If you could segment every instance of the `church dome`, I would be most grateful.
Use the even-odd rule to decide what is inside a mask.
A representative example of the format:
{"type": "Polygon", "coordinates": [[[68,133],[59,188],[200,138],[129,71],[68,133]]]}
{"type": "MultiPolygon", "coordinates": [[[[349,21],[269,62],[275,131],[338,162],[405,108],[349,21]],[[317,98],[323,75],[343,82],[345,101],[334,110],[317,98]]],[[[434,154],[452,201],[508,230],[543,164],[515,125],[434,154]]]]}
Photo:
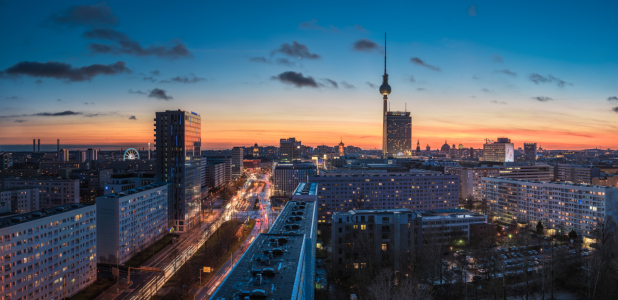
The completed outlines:
{"type": "Polygon", "coordinates": [[[445,144],[441,147],[441,152],[447,153],[450,152],[451,147],[450,147],[446,141],[445,140],[445,144]]]}

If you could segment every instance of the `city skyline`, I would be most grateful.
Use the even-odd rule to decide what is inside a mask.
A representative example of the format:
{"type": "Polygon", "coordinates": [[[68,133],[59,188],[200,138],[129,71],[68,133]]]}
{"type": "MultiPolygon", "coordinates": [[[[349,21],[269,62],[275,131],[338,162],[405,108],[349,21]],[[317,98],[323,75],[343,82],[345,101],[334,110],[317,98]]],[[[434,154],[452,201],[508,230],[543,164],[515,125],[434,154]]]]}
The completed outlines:
{"type": "Polygon", "coordinates": [[[158,2],[124,4],[118,1],[96,3],[41,3],[34,12],[28,3],[0,2],[1,36],[6,43],[0,62],[0,139],[3,145],[23,145],[26,152],[33,137],[55,142],[58,137],[65,145],[113,145],[142,148],[152,141],[154,112],[186,108],[202,115],[202,149],[226,149],[241,145],[277,145],[280,138],[295,137],[306,145],[336,145],[339,141],[365,149],[381,149],[381,96],[378,90],[383,70],[383,34],[388,31],[388,71],[393,92],[388,96],[393,110],[409,110],[413,121],[412,140],[436,150],[446,141],[480,149],[486,138],[509,137],[517,148],[531,142],[548,149],[617,148],[618,89],[616,85],[618,59],[612,51],[618,46],[611,20],[615,2],[588,7],[575,3],[523,3],[514,7],[487,2],[439,4],[393,4],[382,7],[366,1],[351,6],[341,3],[329,4],[329,13],[317,6],[307,8],[284,2],[265,8],[256,3],[247,3],[239,10],[234,3],[191,4],[158,2]],[[386,13],[405,22],[384,22],[374,17],[386,13]],[[235,18],[204,11],[234,11],[235,18]],[[155,21],[149,16],[165,14],[166,22],[155,21]],[[27,10],[29,18],[20,18],[27,10]]]}

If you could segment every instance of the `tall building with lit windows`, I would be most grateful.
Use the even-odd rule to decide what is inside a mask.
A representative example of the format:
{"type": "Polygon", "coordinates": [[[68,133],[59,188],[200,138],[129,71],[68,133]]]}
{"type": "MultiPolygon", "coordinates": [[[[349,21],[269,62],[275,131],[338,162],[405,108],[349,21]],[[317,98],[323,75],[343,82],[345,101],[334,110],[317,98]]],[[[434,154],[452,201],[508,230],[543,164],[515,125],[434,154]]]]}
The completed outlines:
{"type": "Polygon", "coordinates": [[[412,120],[410,116],[410,112],[390,111],[385,115],[386,131],[386,151],[387,155],[395,156],[400,155],[410,155],[412,150],[411,137],[411,131],[412,129],[411,124],[412,120]]]}
{"type": "Polygon", "coordinates": [[[422,210],[451,209],[458,208],[459,190],[459,177],[455,175],[446,175],[439,172],[412,169],[408,172],[387,172],[383,170],[351,170],[321,171],[319,175],[309,176],[309,183],[317,183],[319,188],[317,192],[319,205],[318,213],[319,223],[330,223],[334,212],[346,212],[353,209],[396,209],[403,208],[411,210],[422,210]]]}
{"type": "Polygon", "coordinates": [[[201,117],[198,113],[179,110],[169,110],[164,112],[157,112],[155,120],[156,170],[158,181],[172,184],[172,193],[168,208],[170,224],[175,231],[184,232],[196,225],[200,215],[201,191],[200,157],[201,137],[201,117]]]}
{"type": "Polygon", "coordinates": [[[483,197],[489,202],[490,210],[496,221],[507,225],[515,221],[521,223],[528,223],[535,227],[538,221],[542,221],[546,229],[552,229],[564,234],[573,230],[581,236],[591,236],[595,227],[600,223],[604,221],[607,216],[616,216],[618,212],[618,188],[613,187],[566,183],[554,183],[501,178],[493,178],[487,177],[482,179],[482,189],[483,197]]]}

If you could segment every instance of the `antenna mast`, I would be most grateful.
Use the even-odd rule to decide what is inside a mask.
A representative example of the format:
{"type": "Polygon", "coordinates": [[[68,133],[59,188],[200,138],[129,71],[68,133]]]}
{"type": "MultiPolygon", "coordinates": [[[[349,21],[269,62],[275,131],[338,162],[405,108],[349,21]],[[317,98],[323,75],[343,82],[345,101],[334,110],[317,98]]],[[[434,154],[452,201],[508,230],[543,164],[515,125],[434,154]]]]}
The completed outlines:
{"type": "Polygon", "coordinates": [[[386,31],[385,34],[385,49],[384,64],[384,74],[387,74],[386,69],[386,31]]]}

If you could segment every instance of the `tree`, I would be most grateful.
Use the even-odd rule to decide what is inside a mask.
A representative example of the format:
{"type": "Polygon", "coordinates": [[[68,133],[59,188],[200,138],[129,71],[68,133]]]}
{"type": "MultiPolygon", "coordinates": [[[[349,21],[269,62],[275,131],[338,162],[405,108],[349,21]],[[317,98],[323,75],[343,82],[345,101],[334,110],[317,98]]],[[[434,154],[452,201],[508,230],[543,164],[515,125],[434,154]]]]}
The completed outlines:
{"type": "Polygon", "coordinates": [[[542,235],[544,230],[544,227],[541,221],[539,220],[536,226],[536,230],[537,234],[542,235]]]}
{"type": "Polygon", "coordinates": [[[568,235],[570,239],[575,240],[577,239],[578,235],[574,230],[571,230],[568,235]]]}

